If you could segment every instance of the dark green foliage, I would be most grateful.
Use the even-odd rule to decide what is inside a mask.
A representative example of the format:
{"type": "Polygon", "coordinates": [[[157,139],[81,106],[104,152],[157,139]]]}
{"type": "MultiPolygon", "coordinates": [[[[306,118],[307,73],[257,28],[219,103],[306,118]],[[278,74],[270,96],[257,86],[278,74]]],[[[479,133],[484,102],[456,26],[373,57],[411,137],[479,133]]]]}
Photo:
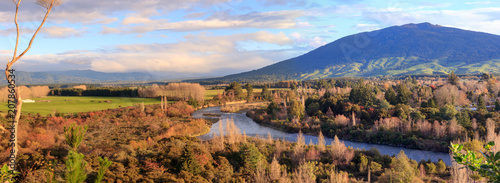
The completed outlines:
{"type": "Polygon", "coordinates": [[[102,96],[123,97],[138,97],[138,89],[123,88],[119,87],[115,87],[113,88],[88,88],[87,90],[71,88],[63,89],[52,89],[49,93],[50,95],[59,96],[102,96]]]}
{"type": "Polygon", "coordinates": [[[455,75],[454,71],[453,70],[448,77],[448,82],[453,85],[458,85],[459,77],[455,75]]]}
{"type": "Polygon", "coordinates": [[[306,105],[306,109],[307,115],[312,116],[317,116],[315,115],[319,112],[317,111],[320,111],[320,105],[317,103],[313,103],[309,104],[307,107],[306,105]]]}
{"type": "Polygon", "coordinates": [[[236,82],[232,82],[225,90],[227,92],[232,92],[230,91],[234,92],[235,97],[238,98],[242,98],[244,94],[243,93],[242,88],[240,83],[236,82]]]}
{"type": "Polygon", "coordinates": [[[500,103],[498,99],[495,101],[495,111],[500,111],[500,103]]]}
{"type": "Polygon", "coordinates": [[[294,83],[292,83],[290,88],[292,89],[290,90],[297,90],[297,85],[294,83]]]}
{"type": "Polygon", "coordinates": [[[244,170],[248,172],[255,172],[256,169],[260,162],[261,163],[266,161],[265,155],[264,157],[259,150],[254,144],[250,143],[246,143],[241,146],[240,153],[240,158],[242,161],[243,165],[245,168],[244,170]]]}
{"type": "Polygon", "coordinates": [[[484,95],[480,95],[478,98],[477,109],[480,110],[485,110],[487,109],[486,106],[483,96],[484,95]]]}
{"type": "Polygon", "coordinates": [[[467,127],[471,127],[472,124],[471,121],[469,114],[469,112],[465,110],[462,110],[459,114],[458,112],[457,121],[458,123],[464,127],[469,128],[467,127]]]}
{"type": "Polygon", "coordinates": [[[385,94],[385,98],[390,104],[395,105],[397,104],[397,101],[396,94],[392,87],[389,87],[385,94]]]}
{"type": "Polygon", "coordinates": [[[354,103],[357,104],[364,106],[371,106],[374,104],[375,98],[373,90],[371,85],[369,84],[364,85],[364,80],[360,79],[357,84],[353,87],[350,93],[349,100],[354,103]]]}
{"type": "Polygon", "coordinates": [[[247,92],[247,102],[251,102],[253,98],[253,88],[251,84],[247,83],[245,86],[245,88],[247,92]]]}
{"type": "Polygon", "coordinates": [[[266,100],[270,100],[270,90],[269,92],[267,84],[264,84],[264,85],[261,92],[261,97],[266,100]]]}
{"type": "Polygon", "coordinates": [[[200,101],[197,100],[193,98],[190,98],[187,102],[187,103],[195,108],[198,108],[200,105],[200,101]]]}
{"type": "Polygon", "coordinates": [[[398,103],[401,104],[408,104],[412,93],[404,83],[402,83],[397,86],[397,94],[396,98],[398,103]]]}
{"type": "Polygon", "coordinates": [[[179,162],[181,166],[180,169],[181,171],[185,171],[190,173],[194,175],[198,175],[202,172],[202,168],[201,166],[195,158],[195,155],[191,147],[186,145],[183,151],[179,162]]]}

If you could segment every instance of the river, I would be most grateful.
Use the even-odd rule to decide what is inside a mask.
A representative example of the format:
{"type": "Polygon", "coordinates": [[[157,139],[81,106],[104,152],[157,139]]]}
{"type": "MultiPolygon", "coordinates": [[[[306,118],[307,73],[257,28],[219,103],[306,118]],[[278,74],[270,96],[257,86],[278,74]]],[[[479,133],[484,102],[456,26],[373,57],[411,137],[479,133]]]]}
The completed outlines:
{"type": "MultiPolygon", "coordinates": [[[[260,125],[244,114],[246,113],[224,113],[220,111],[220,107],[211,107],[198,110],[193,113],[193,118],[204,118],[203,113],[221,114],[220,120],[212,125],[210,132],[198,137],[204,140],[211,139],[214,133],[219,135],[219,123],[221,123],[224,129],[228,120],[232,119],[235,125],[239,128],[241,133],[245,132],[249,136],[258,136],[266,138],[269,132],[274,139],[284,139],[288,141],[295,142],[297,139],[297,133],[289,133],[281,131],[268,127],[260,125]]],[[[451,156],[447,153],[437,152],[420,150],[410,149],[399,147],[357,142],[350,141],[342,140],[346,146],[349,146],[355,149],[367,149],[376,148],[384,155],[397,155],[402,149],[408,157],[417,161],[431,159],[434,163],[441,159],[449,166],[451,165],[451,156]]],[[[308,144],[311,140],[315,145],[318,141],[316,136],[304,135],[306,144],[308,144]]],[[[329,145],[335,139],[331,138],[325,137],[326,145],[329,145]]]]}

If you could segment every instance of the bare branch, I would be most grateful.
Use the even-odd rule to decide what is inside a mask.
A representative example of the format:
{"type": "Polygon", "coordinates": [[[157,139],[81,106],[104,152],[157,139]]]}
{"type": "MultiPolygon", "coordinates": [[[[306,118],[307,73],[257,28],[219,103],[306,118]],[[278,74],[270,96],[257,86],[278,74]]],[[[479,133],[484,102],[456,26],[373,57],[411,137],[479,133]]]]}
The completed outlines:
{"type": "Polygon", "coordinates": [[[51,9],[54,6],[59,6],[62,2],[62,0],[37,0],[37,4],[47,9],[51,9]]]}

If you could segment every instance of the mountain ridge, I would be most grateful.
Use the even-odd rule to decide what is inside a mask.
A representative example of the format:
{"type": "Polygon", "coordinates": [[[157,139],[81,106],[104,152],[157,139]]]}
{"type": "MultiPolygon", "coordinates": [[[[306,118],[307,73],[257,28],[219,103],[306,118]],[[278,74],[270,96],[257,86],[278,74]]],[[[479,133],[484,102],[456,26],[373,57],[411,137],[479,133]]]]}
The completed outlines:
{"type": "Polygon", "coordinates": [[[360,76],[360,77],[415,74],[449,73],[453,70],[460,74],[468,74],[484,72],[500,72],[500,36],[498,35],[481,32],[465,30],[426,23],[408,24],[398,26],[393,26],[378,30],[367,32],[363,32],[343,37],[302,55],[272,64],[259,69],[212,79],[198,80],[203,81],[217,80],[228,81],[250,81],[271,79],[278,80],[292,79],[297,80],[325,78],[329,77],[360,76]]]}

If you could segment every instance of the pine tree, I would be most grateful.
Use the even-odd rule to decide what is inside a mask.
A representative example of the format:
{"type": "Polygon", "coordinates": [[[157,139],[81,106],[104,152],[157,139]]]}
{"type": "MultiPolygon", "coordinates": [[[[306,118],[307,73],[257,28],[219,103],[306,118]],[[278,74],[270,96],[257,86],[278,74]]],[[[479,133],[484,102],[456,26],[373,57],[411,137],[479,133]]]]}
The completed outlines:
{"type": "Polygon", "coordinates": [[[245,86],[245,88],[247,91],[247,102],[251,102],[253,98],[253,88],[248,82],[245,86]]]}
{"type": "Polygon", "coordinates": [[[477,109],[479,110],[484,109],[482,110],[486,110],[486,105],[483,97],[482,95],[478,97],[478,107],[477,109]]]}
{"type": "Polygon", "coordinates": [[[385,94],[385,99],[392,105],[396,105],[397,103],[396,93],[395,92],[392,87],[389,87],[385,94]]]}
{"type": "Polygon", "coordinates": [[[269,92],[267,84],[264,84],[264,85],[261,92],[261,97],[265,100],[267,100],[271,99],[269,97],[269,92]]]}
{"type": "Polygon", "coordinates": [[[193,175],[197,175],[201,173],[202,171],[202,169],[200,165],[197,160],[196,160],[193,152],[192,151],[192,147],[191,147],[188,145],[186,145],[180,158],[180,170],[181,170],[192,173],[193,175]]]}
{"type": "Polygon", "coordinates": [[[404,83],[401,83],[401,84],[397,86],[397,94],[396,98],[398,103],[401,104],[408,104],[412,93],[407,87],[404,83]]]}
{"type": "Polygon", "coordinates": [[[500,111],[500,103],[498,99],[495,101],[495,111],[500,111]]]}
{"type": "Polygon", "coordinates": [[[459,79],[459,77],[454,74],[454,71],[452,71],[448,77],[448,82],[453,85],[458,85],[459,79]]]}

